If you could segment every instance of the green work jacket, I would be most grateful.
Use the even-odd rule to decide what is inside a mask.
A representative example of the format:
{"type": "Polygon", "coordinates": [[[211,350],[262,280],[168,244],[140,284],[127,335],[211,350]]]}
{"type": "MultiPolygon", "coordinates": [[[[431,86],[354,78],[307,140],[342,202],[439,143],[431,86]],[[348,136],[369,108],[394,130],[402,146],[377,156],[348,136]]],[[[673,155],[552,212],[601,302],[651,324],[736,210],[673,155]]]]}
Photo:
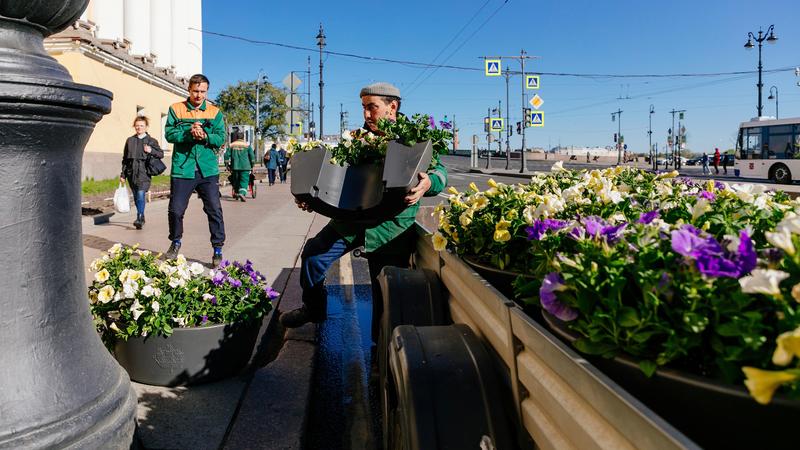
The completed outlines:
{"type": "Polygon", "coordinates": [[[248,171],[252,169],[255,164],[255,154],[252,148],[243,140],[239,140],[231,143],[224,153],[224,159],[226,166],[229,166],[231,170],[244,170],[248,171]]]}
{"type": "Polygon", "coordinates": [[[194,107],[188,100],[170,105],[165,128],[166,140],[173,144],[171,177],[193,179],[195,175],[195,171],[199,168],[202,177],[214,176],[219,174],[217,151],[225,141],[225,130],[223,116],[220,110],[215,106],[205,101],[198,107],[194,107]],[[206,139],[202,141],[195,140],[190,132],[193,122],[201,122],[207,135],[206,139]]]}
{"type": "MultiPolygon", "coordinates": [[[[365,249],[368,253],[378,251],[392,253],[399,253],[408,252],[409,248],[394,248],[408,243],[399,241],[397,246],[392,245],[392,241],[414,225],[416,216],[419,206],[419,202],[408,207],[393,218],[376,225],[367,225],[339,220],[332,220],[331,225],[349,244],[363,235],[365,249]]],[[[447,168],[438,161],[434,167],[427,171],[432,185],[425,194],[425,196],[434,196],[440,193],[447,185],[447,168]]]]}

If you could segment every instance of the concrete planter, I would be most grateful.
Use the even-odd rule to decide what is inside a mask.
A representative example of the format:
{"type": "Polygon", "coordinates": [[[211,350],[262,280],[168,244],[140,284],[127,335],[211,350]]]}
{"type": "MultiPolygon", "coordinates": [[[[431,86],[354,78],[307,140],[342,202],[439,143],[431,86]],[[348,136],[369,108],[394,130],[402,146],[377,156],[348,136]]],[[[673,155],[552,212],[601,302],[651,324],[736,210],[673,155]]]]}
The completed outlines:
{"type": "Polygon", "coordinates": [[[132,380],[145,384],[161,386],[171,386],[211,382],[235,375],[245,367],[250,359],[261,325],[261,319],[248,323],[209,325],[201,327],[175,328],[173,334],[168,337],[159,336],[137,337],[118,342],[115,347],[115,358],[127,372],[132,380]]]}
{"type": "Polygon", "coordinates": [[[331,155],[329,151],[321,147],[308,151],[296,153],[292,159],[291,192],[296,198],[309,204],[314,211],[331,218],[353,221],[377,221],[392,217],[406,208],[402,198],[418,183],[417,173],[426,171],[433,155],[431,143],[427,141],[410,147],[394,142],[389,143],[384,163],[353,166],[341,166],[330,162],[331,155]]]}
{"type": "MultiPolygon", "coordinates": [[[[588,360],[605,374],[667,421],[704,448],[755,448],[786,449],[798,447],[794,425],[800,421],[800,402],[777,394],[769,405],[761,405],[750,396],[744,386],[726,384],[672,368],[660,368],[650,378],[646,377],[633,359],[621,355],[611,359],[588,356],[588,360]]],[[[551,330],[564,341],[571,343],[578,338],[563,322],[544,312],[544,321],[551,330]]]]}

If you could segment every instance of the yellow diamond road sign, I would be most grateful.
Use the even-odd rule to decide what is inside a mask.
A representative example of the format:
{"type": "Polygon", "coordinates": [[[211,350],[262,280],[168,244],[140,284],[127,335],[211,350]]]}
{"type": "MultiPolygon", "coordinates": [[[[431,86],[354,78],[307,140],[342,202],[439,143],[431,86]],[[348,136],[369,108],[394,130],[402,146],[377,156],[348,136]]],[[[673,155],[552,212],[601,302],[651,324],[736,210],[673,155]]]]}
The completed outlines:
{"type": "Polygon", "coordinates": [[[544,125],[544,112],[542,111],[532,111],[531,114],[530,120],[532,128],[533,127],[543,127],[544,125]]]}
{"type": "Polygon", "coordinates": [[[535,94],[530,100],[529,102],[534,108],[538,110],[543,104],[543,99],[537,94],[535,94]]]}
{"type": "Polygon", "coordinates": [[[526,88],[529,89],[539,89],[540,85],[539,81],[539,75],[526,75],[526,88]]]}
{"type": "Polygon", "coordinates": [[[485,76],[501,76],[502,74],[501,63],[501,59],[485,59],[485,76]]]}
{"type": "Polygon", "coordinates": [[[502,131],[504,128],[503,123],[504,119],[502,118],[491,118],[490,121],[490,127],[491,131],[502,131]]]}

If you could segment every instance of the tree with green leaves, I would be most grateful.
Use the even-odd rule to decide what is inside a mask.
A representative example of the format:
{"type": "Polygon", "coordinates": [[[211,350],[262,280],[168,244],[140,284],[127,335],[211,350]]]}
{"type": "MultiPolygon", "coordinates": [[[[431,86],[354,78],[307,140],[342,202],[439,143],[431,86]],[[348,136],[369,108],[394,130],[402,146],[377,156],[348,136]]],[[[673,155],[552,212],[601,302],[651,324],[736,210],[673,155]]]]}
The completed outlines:
{"type": "MultiPolygon", "coordinates": [[[[223,112],[227,124],[239,124],[255,126],[256,96],[256,80],[252,81],[240,81],[236,84],[225,87],[216,98],[216,103],[223,112]]],[[[262,138],[279,138],[285,136],[285,114],[288,110],[285,100],[286,91],[268,82],[259,85],[260,108],[259,115],[259,127],[262,138]]]]}

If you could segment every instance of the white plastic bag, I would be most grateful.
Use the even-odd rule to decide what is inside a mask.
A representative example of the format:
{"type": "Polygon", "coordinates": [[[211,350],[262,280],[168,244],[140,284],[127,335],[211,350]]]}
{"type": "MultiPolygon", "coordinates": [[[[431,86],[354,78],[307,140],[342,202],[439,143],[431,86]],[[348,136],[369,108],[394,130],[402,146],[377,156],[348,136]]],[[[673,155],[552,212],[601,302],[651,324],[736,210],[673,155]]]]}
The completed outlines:
{"type": "Polygon", "coordinates": [[[130,210],[130,204],[127,189],[123,183],[120,183],[114,194],[113,201],[115,209],[118,213],[128,213],[130,210]]]}

